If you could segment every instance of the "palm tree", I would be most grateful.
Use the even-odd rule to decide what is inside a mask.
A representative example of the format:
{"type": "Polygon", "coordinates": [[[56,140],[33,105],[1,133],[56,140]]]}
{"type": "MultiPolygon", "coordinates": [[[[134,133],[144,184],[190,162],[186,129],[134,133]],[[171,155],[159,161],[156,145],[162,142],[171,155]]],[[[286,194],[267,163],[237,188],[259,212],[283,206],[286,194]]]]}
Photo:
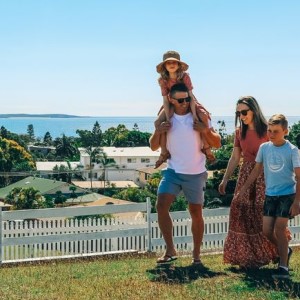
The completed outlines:
{"type": "Polygon", "coordinates": [[[56,138],[54,142],[54,144],[56,148],[56,154],[62,158],[65,158],[74,159],[75,156],[79,155],[79,152],[76,146],[75,145],[74,139],[72,137],[68,137],[64,134],[63,133],[62,138],[56,138]]]}
{"type": "Polygon", "coordinates": [[[103,172],[101,177],[103,181],[103,186],[104,190],[103,194],[105,193],[106,181],[106,170],[107,168],[116,166],[116,163],[114,159],[108,158],[106,153],[102,151],[103,152],[99,153],[96,157],[97,161],[97,163],[101,164],[103,168],[103,172]]]}
{"type": "Polygon", "coordinates": [[[96,158],[97,155],[101,155],[103,153],[103,149],[99,147],[92,148],[94,147],[91,146],[89,146],[85,148],[86,151],[89,155],[90,159],[89,163],[90,177],[90,187],[92,190],[92,162],[94,162],[96,158]]]}

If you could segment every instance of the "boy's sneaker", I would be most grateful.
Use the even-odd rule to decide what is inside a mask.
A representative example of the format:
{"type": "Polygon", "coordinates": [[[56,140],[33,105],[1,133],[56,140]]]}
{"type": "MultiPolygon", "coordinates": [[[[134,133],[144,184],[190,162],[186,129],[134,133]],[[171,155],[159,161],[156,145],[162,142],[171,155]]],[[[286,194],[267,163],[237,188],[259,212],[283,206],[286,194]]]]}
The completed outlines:
{"type": "Polygon", "coordinates": [[[293,251],[291,247],[288,247],[288,252],[287,265],[289,268],[289,262],[292,255],[293,251]]]}
{"type": "Polygon", "coordinates": [[[273,275],[272,276],[273,279],[288,279],[289,277],[289,271],[282,267],[278,267],[277,271],[276,269],[273,275]]]}

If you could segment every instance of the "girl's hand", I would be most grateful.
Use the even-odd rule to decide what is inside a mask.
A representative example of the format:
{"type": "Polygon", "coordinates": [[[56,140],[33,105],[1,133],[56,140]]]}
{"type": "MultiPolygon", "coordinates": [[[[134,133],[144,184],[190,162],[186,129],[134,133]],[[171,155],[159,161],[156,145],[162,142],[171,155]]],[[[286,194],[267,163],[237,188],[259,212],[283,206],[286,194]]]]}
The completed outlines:
{"type": "Polygon", "coordinates": [[[198,109],[197,114],[197,115],[200,121],[207,127],[208,127],[208,124],[209,116],[206,111],[202,110],[204,111],[199,111],[198,109]]]}
{"type": "Polygon", "coordinates": [[[193,129],[199,132],[201,132],[207,128],[207,126],[204,126],[206,125],[198,120],[195,120],[193,123],[193,129]]]}
{"type": "Polygon", "coordinates": [[[166,132],[170,129],[171,125],[172,124],[168,121],[164,121],[166,122],[162,122],[156,129],[157,132],[161,134],[161,133],[165,133],[166,132]]]}

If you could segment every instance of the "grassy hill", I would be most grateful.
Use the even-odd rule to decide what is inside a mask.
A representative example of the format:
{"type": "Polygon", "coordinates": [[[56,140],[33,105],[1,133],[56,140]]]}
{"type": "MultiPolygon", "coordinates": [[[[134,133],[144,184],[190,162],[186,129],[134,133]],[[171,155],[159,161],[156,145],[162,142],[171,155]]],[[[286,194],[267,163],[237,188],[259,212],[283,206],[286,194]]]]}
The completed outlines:
{"type": "Polygon", "coordinates": [[[157,267],[155,254],[107,256],[101,258],[79,259],[66,261],[50,261],[46,263],[11,265],[3,265],[0,269],[0,299],[48,299],[77,300],[106,299],[139,300],[143,299],[168,300],[212,299],[221,300],[278,299],[300,299],[300,248],[294,248],[294,253],[291,262],[291,279],[279,281],[272,279],[271,275],[276,265],[270,265],[259,270],[242,271],[223,264],[221,255],[204,255],[202,260],[206,268],[191,266],[191,256],[180,257],[171,265],[157,267]]]}

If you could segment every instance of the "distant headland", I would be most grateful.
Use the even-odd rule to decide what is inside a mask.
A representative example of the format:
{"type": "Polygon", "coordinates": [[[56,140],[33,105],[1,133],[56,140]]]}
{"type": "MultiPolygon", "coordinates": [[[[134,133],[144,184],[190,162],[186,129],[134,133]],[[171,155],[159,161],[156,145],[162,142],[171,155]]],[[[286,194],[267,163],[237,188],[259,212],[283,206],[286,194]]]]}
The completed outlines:
{"type": "Polygon", "coordinates": [[[89,118],[89,116],[79,116],[75,115],[59,114],[0,114],[0,118],[37,118],[35,117],[44,118],[89,118]]]}

